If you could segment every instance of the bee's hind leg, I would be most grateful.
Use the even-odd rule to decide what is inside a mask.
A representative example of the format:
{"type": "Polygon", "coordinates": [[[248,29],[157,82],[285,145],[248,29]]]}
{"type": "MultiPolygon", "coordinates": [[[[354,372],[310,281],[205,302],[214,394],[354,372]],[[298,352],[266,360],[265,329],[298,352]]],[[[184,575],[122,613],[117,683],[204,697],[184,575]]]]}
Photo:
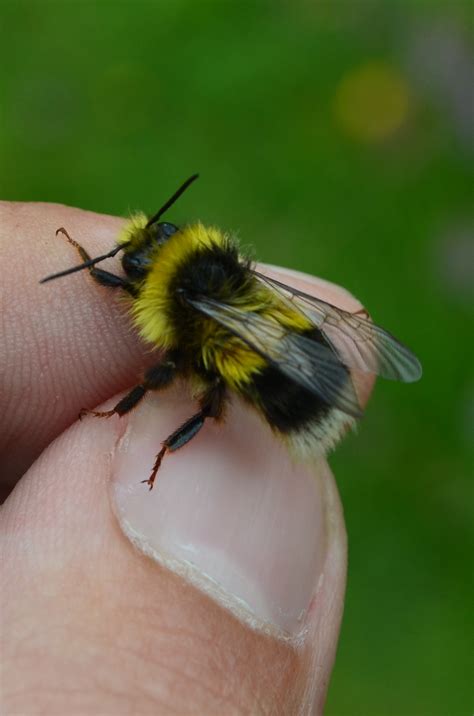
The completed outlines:
{"type": "Polygon", "coordinates": [[[168,452],[174,452],[189,442],[202,428],[207,418],[218,418],[222,416],[226,398],[225,391],[225,387],[221,380],[217,380],[215,384],[205,393],[200,402],[202,408],[163,441],[161,449],[156,457],[150,477],[142,482],[147,483],[150,490],[152,489],[159,469],[164,456],[168,452]]]}

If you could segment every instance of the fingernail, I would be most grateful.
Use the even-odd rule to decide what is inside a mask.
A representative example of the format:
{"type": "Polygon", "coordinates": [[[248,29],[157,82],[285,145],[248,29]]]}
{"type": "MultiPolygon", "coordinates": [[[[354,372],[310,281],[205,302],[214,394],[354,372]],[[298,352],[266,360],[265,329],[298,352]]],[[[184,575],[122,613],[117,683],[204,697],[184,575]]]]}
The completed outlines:
{"type": "Polygon", "coordinates": [[[128,418],[128,425],[117,447],[113,468],[112,488],[116,514],[123,530],[139,549],[204,591],[252,627],[282,636],[297,637],[304,633],[308,611],[323,571],[326,551],[325,500],[323,485],[317,474],[317,468],[294,464],[284,448],[252,410],[235,401],[229,407],[224,424],[209,420],[197,436],[181,449],[165,456],[152,491],[140,481],[148,478],[162,441],[189,417],[197,408],[184,387],[178,386],[169,391],[148,397],[128,418]]]}

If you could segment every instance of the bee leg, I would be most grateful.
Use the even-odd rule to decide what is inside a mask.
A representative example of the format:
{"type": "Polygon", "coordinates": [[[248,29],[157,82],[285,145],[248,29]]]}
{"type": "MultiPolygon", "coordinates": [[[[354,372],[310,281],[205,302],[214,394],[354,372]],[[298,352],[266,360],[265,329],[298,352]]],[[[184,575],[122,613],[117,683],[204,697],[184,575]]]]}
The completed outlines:
{"type": "Polygon", "coordinates": [[[189,442],[202,428],[207,418],[219,418],[222,414],[225,402],[225,388],[222,382],[219,380],[206,392],[201,401],[201,410],[190,418],[169,436],[163,441],[161,449],[156,457],[150,477],[142,482],[147,483],[150,490],[153,488],[154,482],[164,456],[168,452],[174,452],[189,442]]]}
{"type": "MultiPolygon", "coordinates": [[[[88,270],[93,279],[99,284],[111,288],[121,288],[133,294],[133,290],[129,283],[125,279],[110,272],[90,266],[88,270]]],[[[60,233],[66,237],[68,241],[78,252],[84,262],[89,260],[92,258],[85,249],[76,241],[71,237],[65,228],[61,227],[56,232],[56,236],[60,233]]]]}
{"type": "Polygon", "coordinates": [[[159,390],[169,386],[176,374],[176,363],[170,359],[165,359],[164,361],[148,370],[145,374],[144,380],[141,384],[136,386],[128,393],[115,405],[113,409],[106,411],[97,411],[85,409],[81,410],[79,414],[79,420],[87,414],[97,417],[106,418],[116,415],[121,416],[131,411],[141,400],[149,390],[159,390]]]}
{"type": "Polygon", "coordinates": [[[105,411],[97,411],[86,409],[82,409],[79,414],[79,419],[82,419],[86,415],[91,415],[95,417],[106,418],[111,417],[116,414],[121,416],[127,413],[133,409],[145,395],[147,391],[144,385],[137,385],[114,406],[111,410],[105,411]]]}

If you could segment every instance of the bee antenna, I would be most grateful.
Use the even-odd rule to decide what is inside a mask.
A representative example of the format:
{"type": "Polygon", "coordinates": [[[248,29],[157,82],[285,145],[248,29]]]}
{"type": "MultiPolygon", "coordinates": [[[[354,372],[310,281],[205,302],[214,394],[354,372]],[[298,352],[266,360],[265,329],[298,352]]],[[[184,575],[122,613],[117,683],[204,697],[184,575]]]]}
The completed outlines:
{"type": "Polygon", "coordinates": [[[109,252],[105,254],[88,260],[81,264],[57,273],[48,276],[40,280],[41,285],[42,284],[57,278],[62,277],[74,273],[90,267],[110,257],[114,256],[125,247],[122,245],[117,245],[109,252]]]}
{"type": "Polygon", "coordinates": [[[158,222],[161,217],[176,201],[186,190],[199,176],[199,174],[194,174],[185,181],[172,196],[160,209],[157,213],[150,218],[146,225],[148,227],[157,222],[158,222]]]}

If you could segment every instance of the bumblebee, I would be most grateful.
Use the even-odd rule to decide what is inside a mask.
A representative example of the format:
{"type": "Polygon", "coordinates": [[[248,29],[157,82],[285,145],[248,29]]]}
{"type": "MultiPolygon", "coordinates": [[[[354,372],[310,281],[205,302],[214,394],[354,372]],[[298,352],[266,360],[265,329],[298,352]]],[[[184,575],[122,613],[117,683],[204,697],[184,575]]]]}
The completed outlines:
{"type": "Polygon", "coordinates": [[[124,227],[112,251],[93,258],[62,228],[58,229],[77,250],[82,260],[81,264],[44,278],[42,283],[85,269],[99,285],[123,291],[128,295],[132,318],[142,338],[161,351],[159,362],[144,373],[143,380],[109,411],[81,411],[99,417],[122,416],[134,408],[148,392],[166,389],[178,376],[189,380],[200,408],[163,441],[148,479],[144,481],[151,490],[164,456],[184,446],[199,432],[208,419],[223,420],[229,394],[233,393],[254,408],[297,458],[307,459],[329,451],[362,413],[349,370],[354,369],[405,382],[413,382],[421,377],[421,365],[413,353],[386,331],[371,322],[365,312],[350,313],[261,274],[247,257],[241,254],[235,239],[218,229],[197,222],[180,227],[160,220],[164,214],[199,175],[192,175],[152,217],[136,214],[124,227]],[[124,276],[119,276],[97,267],[98,263],[121,252],[124,276]]]}

